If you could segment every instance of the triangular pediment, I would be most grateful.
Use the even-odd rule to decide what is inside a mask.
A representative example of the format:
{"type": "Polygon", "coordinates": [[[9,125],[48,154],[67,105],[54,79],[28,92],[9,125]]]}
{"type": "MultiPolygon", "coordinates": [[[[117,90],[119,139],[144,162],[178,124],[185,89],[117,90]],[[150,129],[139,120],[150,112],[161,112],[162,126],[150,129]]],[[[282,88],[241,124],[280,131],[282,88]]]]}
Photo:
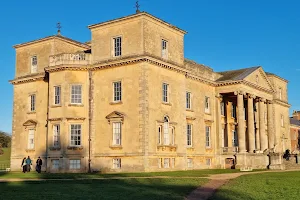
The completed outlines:
{"type": "Polygon", "coordinates": [[[23,126],[36,126],[37,124],[38,123],[34,120],[27,120],[24,124],[23,122],[23,126]]]}
{"type": "Polygon", "coordinates": [[[249,83],[253,84],[251,85],[256,85],[257,87],[261,87],[268,90],[274,91],[272,86],[267,76],[264,71],[260,66],[259,68],[254,71],[245,77],[243,80],[248,82],[249,83]]]}
{"type": "Polygon", "coordinates": [[[119,118],[124,118],[124,114],[120,112],[116,111],[114,111],[105,117],[107,118],[105,119],[119,118]]]}

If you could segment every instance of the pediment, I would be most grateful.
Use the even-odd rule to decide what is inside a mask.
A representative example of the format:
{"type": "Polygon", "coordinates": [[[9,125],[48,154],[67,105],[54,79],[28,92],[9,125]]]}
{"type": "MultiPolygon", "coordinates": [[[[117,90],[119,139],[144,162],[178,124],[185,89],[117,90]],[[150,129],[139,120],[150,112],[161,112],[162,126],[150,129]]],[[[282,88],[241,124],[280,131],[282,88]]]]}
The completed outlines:
{"type": "Polygon", "coordinates": [[[106,116],[106,118],[110,124],[110,121],[121,121],[123,124],[124,116],[126,116],[122,113],[117,111],[113,111],[113,112],[106,116]]]}
{"type": "Polygon", "coordinates": [[[255,86],[264,88],[265,89],[269,90],[274,91],[273,87],[269,80],[267,76],[261,67],[259,67],[259,68],[251,73],[243,79],[243,80],[248,82],[255,86]]]}
{"type": "Polygon", "coordinates": [[[24,125],[22,126],[36,126],[37,125],[37,121],[33,120],[28,120],[22,124],[24,125]]]}

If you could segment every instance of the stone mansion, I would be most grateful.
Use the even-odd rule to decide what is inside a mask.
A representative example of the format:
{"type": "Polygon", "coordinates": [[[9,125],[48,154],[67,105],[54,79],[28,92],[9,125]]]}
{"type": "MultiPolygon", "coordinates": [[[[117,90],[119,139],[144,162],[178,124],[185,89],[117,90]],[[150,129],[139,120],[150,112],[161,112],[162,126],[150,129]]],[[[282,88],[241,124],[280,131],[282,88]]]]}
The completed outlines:
{"type": "Polygon", "coordinates": [[[290,148],[289,111],[287,92],[288,81],[274,74],[266,72],[259,66],[229,71],[215,72],[209,67],[184,58],[184,37],[187,32],[145,12],[139,12],[135,14],[89,26],[91,33],[91,41],[86,43],[79,42],[58,34],[14,46],[16,53],[16,67],[15,78],[10,81],[14,89],[11,165],[12,170],[20,170],[22,157],[29,156],[35,160],[39,155],[43,160],[43,170],[50,172],[84,172],[91,171],[114,172],[180,170],[216,168],[249,167],[253,168],[280,167],[281,162],[271,163],[268,156],[270,152],[279,154],[290,148]]]}

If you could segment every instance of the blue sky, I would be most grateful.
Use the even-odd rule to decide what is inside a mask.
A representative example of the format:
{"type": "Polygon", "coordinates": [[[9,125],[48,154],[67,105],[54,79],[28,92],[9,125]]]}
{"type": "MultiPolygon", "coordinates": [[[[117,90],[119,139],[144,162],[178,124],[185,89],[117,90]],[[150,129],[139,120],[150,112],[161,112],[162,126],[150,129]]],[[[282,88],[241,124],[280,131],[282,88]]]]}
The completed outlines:
{"type": "MultiPolygon", "coordinates": [[[[289,80],[288,90],[289,94],[289,102],[292,106],[290,110],[300,110],[299,80],[300,76],[300,1],[294,0],[285,1],[279,0],[190,0],[183,1],[170,0],[140,0],[141,10],[146,11],[189,32],[185,37],[185,57],[210,66],[216,71],[222,71],[254,66],[262,66],[265,71],[269,71],[289,80]]],[[[21,43],[51,35],[56,33],[56,24],[59,20],[62,25],[62,35],[84,42],[90,40],[90,32],[86,26],[135,13],[135,0],[118,0],[110,1],[88,0],[83,1],[75,0],[53,0],[49,1],[33,0],[12,0],[1,2],[0,11],[0,65],[1,69],[0,78],[0,86],[2,93],[0,100],[0,130],[11,132],[13,88],[7,81],[14,78],[15,58],[15,52],[12,46],[21,43]]]]}

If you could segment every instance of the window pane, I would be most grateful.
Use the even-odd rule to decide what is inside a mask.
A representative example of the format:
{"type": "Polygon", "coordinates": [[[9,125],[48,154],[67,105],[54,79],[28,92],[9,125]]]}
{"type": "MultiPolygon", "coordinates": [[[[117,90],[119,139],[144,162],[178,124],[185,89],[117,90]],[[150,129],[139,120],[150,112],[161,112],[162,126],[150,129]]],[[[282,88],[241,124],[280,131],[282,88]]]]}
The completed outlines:
{"type": "Polygon", "coordinates": [[[71,146],[80,146],[81,144],[81,125],[79,124],[72,124],[71,127],[71,146]]]}
{"type": "Polygon", "coordinates": [[[76,104],[81,104],[82,102],[82,86],[80,85],[72,85],[71,90],[71,103],[76,104]]]}

